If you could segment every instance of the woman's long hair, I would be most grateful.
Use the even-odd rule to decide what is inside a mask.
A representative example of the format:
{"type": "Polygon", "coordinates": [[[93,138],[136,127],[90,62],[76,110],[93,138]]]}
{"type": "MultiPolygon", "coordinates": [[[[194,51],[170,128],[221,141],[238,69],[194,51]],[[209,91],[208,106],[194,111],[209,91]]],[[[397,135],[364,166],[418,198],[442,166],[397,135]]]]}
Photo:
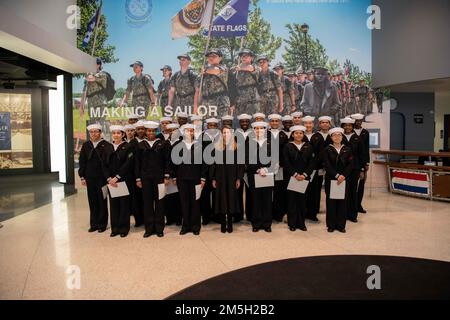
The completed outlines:
{"type": "Polygon", "coordinates": [[[233,151],[237,149],[237,145],[236,138],[234,135],[232,127],[228,125],[224,125],[221,130],[221,137],[215,144],[215,149],[220,151],[224,151],[225,150],[225,146],[223,132],[225,130],[230,130],[231,138],[232,139],[231,144],[232,144],[230,149],[228,150],[233,150],[233,151]]]}

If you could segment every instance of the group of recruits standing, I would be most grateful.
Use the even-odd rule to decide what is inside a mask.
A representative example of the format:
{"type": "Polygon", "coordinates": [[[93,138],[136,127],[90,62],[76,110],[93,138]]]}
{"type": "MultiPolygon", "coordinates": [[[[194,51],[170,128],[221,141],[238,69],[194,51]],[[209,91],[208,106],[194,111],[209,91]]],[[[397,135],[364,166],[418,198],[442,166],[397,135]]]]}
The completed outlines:
{"type": "Polygon", "coordinates": [[[209,118],[205,120],[206,130],[199,115],[189,116],[179,112],[175,121],[170,117],[162,117],[159,122],[138,120],[136,116],[130,117],[126,126],[111,125],[112,142],[102,139],[101,124],[88,125],[89,140],[82,145],[79,161],[79,174],[82,183],[87,189],[90,212],[90,232],[105,232],[108,222],[108,205],[103,190],[105,186],[116,187],[118,182],[126,182],[130,195],[110,199],[111,236],[127,237],[130,228],[130,215],[134,215],[135,227],[145,225],[145,239],[155,233],[158,237],[164,236],[164,226],[173,224],[181,225],[181,236],[189,232],[199,236],[201,226],[214,222],[221,223],[221,233],[233,232],[233,223],[245,219],[251,222],[253,232],[264,230],[271,233],[272,220],[282,222],[286,213],[289,229],[307,231],[305,219],[318,222],[317,215],[320,209],[322,184],[325,180],[327,230],[345,232],[346,220],[357,222],[358,212],[365,212],[361,205],[369,160],[369,133],[362,126],[364,114],[354,114],[340,120],[341,126],[332,128],[332,118],[328,116],[310,117],[297,110],[290,115],[270,114],[267,122],[265,113],[241,114],[237,116],[238,128],[233,129],[234,116],[226,115],[220,118],[209,118]],[[222,153],[222,160],[207,165],[204,161],[194,161],[194,155],[203,151],[212,144],[214,154],[222,153]],[[271,173],[278,176],[280,169],[283,173],[281,179],[275,179],[273,187],[255,187],[255,175],[265,176],[271,173]],[[345,200],[330,199],[330,184],[333,179],[339,184],[345,181],[346,191],[345,200]],[[290,177],[299,181],[310,180],[306,192],[302,193],[287,190],[290,177]],[[176,186],[178,190],[160,199],[159,189],[162,184],[176,186]],[[280,157],[276,164],[271,157],[271,146],[274,142],[278,146],[280,157]],[[237,161],[240,148],[244,148],[245,161],[237,161]],[[200,198],[196,199],[196,190],[199,186],[202,190],[200,198]],[[253,143],[256,149],[249,147],[253,143]]]}

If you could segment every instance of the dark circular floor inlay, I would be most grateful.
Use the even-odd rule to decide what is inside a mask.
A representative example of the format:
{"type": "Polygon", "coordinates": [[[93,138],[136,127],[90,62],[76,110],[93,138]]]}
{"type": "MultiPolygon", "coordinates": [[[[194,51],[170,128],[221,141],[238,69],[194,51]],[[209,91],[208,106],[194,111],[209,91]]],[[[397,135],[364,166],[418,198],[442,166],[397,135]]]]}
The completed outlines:
{"type": "Polygon", "coordinates": [[[333,299],[450,299],[450,262],[405,257],[389,256],[349,255],[338,255],[336,256],[321,256],[287,259],[260,264],[240,269],[203,281],[174,294],[167,298],[171,300],[186,299],[235,299],[239,300],[252,299],[333,299]],[[368,285],[373,288],[369,290],[368,285]]]}

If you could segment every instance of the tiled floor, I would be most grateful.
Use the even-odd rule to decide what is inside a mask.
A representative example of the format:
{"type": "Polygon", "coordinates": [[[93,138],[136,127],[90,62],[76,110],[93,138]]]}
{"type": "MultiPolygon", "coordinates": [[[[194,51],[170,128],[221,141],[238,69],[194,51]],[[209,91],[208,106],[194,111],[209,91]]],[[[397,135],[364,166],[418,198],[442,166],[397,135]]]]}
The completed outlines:
{"type": "Polygon", "coordinates": [[[356,224],[348,223],[346,234],[325,232],[324,215],[319,216],[321,224],[308,224],[309,232],[290,232],[285,224],[275,224],[271,234],[263,232],[252,233],[249,224],[239,224],[233,234],[221,234],[218,225],[210,225],[202,229],[201,236],[188,235],[180,236],[176,226],[167,227],[165,238],[151,237],[147,239],[142,238],[143,230],[133,228],[127,238],[109,238],[109,232],[88,234],[88,210],[85,190],[80,190],[78,194],[49,204],[3,222],[4,227],[0,229],[0,299],[160,299],[200,281],[231,270],[268,261],[300,256],[347,254],[374,254],[408,256],[450,261],[450,203],[434,202],[375,191],[364,201],[369,214],[360,216],[360,222],[356,224]],[[70,266],[78,266],[80,271],[80,289],[68,289],[74,283],[70,266]]]}

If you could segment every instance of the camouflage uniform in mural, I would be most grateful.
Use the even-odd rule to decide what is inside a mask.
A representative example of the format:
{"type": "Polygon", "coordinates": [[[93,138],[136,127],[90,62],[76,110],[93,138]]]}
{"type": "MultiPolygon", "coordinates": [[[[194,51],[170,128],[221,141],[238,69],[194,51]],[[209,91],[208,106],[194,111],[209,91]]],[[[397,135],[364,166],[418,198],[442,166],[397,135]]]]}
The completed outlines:
{"type": "Polygon", "coordinates": [[[357,112],[361,113],[365,115],[372,113],[372,111],[369,105],[368,94],[369,96],[369,87],[365,85],[364,86],[358,85],[355,89],[355,97],[359,97],[359,102],[357,102],[357,112]]]}
{"type": "Polygon", "coordinates": [[[251,114],[249,115],[256,113],[260,111],[260,106],[259,101],[260,99],[258,91],[258,82],[259,72],[257,68],[252,72],[246,71],[232,71],[232,80],[231,82],[233,87],[232,91],[233,103],[235,106],[235,114],[239,115],[244,113],[251,114]]]}
{"type": "MultiPolygon", "coordinates": [[[[220,117],[229,114],[230,106],[230,101],[228,93],[228,68],[224,65],[215,66],[223,70],[219,75],[204,74],[201,93],[202,97],[200,105],[209,106],[217,106],[217,116],[220,117]]],[[[201,77],[198,77],[197,82],[197,87],[201,86],[200,85],[201,77]]]]}
{"type": "Polygon", "coordinates": [[[274,71],[268,69],[268,72],[261,71],[259,75],[259,92],[261,96],[260,111],[265,114],[278,113],[279,111],[279,106],[278,89],[281,88],[281,83],[280,79],[274,71]]]}
{"type": "Polygon", "coordinates": [[[292,106],[291,101],[291,93],[295,95],[295,91],[296,89],[287,76],[283,75],[280,79],[281,85],[282,91],[283,89],[283,110],[282,114],[289,114],[292,106]]]}
{"type": "Polygon", "coordinates": [[[147,117],[151,103],[150,95],[148,90],[153,90],[153,81],[150,75],[145,74],[141,74],[139,77],[135,75],[130,78],[127,83],[127,87],[126,92],[129,96],[132,92],[131,108],[132,106],[134,112],[142,112],[140,109],[136,110],[137,107],[142,107],[145,111],[145,118],[147,117]]]}
{"type": "Polygon", "coordinates": [[[106,120],[103,116],[104,112],[107,107],[107,100],[104,89],[106,88],[107,82],[107,76],[105,72],[101,71],[95,74],[89,74],[95,76],[95,81],[91,82],[89,81],[85,81],[84,87],[83,91],[86,91],[86,97],[88,109],[89,119],[88,124],[99,123],[102,127],[103,135],[105,139],[110,139],[110,134],[109,130],[110,122],[106,120]]]}
{"type": "Polygon", "coordinates": [[[166,107],[168,104],[168,95],[170,87],[171,79],[171,78],[167,79],[164,79],[160,81],[157,92],[159,97],[159,103],[162,108],[166,107]]]}
{"type": "Polygon", "coordinates": [[[184,74],[180,71],[176,72],[171,78],[170,87],[173,87],[175,89],[174,98],[172,105],[175,112],[175,108],[180,107],[184,108],[186,106],[194,106],[195,84],[196,80],[198,76],[192,69],[188,69],[184,74]]]}

